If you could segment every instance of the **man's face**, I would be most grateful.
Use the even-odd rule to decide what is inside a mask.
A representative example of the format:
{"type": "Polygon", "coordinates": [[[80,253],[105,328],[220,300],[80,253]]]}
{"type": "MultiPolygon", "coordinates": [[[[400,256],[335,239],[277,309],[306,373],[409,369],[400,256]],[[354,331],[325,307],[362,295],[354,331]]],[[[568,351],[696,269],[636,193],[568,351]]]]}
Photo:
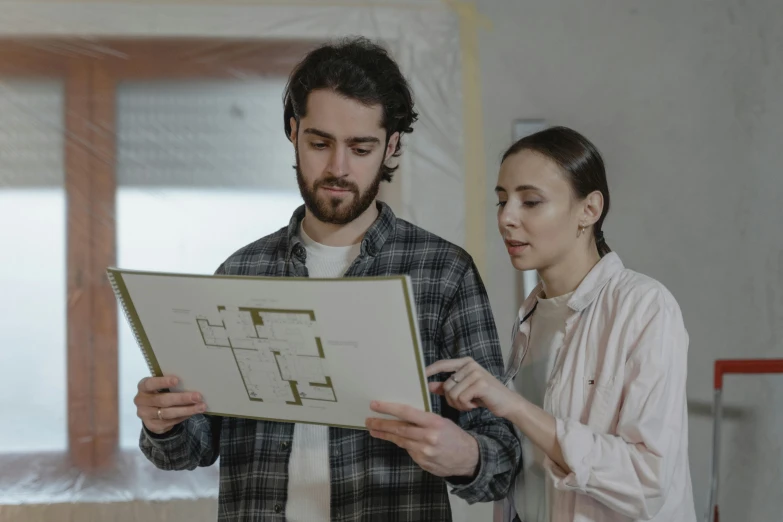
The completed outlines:
{"type": "Polygon", "coordinates": [[[301,194],[310,213],[321,222],[341,225],[349,223],[364,213],[376,199],[381,181],[381,166],[394,152],[399,135],[395,132],[386,145],[386,131],[381,125],[383,115],[381,105],[367,106],[328,90],[318,90],[311,93],[308,98],[306,116],[301,118],[299,127],[293,117],[291,121],[292,134],[291,139],[295,146],[297,179],[301,194]]]}

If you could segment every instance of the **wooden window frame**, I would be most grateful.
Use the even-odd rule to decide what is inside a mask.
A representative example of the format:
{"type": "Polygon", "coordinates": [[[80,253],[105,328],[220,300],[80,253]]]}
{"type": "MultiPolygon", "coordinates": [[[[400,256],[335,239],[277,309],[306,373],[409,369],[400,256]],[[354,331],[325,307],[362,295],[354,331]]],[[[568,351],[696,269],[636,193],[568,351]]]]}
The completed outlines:
{"type": "Polygon", "coordinates": [[[174,39],[135,39],[86,41],[82,39],[26,39],[0,41],[0,77],[45,78],[65,79],[65,188],[67,200],[67,382],[68,454],[73,465],[86,472],[106,469],[114,463],[119,441],[118,332],[116,301],[104,271],[116,261],[115,203],[117,184],[115,135],[117,87],[121,81],[144,80],[238,78],[288,75],[292,68],[316,42],[277,40],[174,39]]]}

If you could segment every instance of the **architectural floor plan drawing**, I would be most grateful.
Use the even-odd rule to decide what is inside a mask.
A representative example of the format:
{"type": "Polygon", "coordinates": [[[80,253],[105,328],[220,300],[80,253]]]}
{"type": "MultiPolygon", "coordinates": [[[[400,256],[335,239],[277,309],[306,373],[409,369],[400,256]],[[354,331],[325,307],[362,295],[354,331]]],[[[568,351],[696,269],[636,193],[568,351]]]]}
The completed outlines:
{"type": "Polygon", "coordinates": [[[176,375],[179,382],[170,389],[174,392],[197,391],[203,398],[207,415],[278,422],[302,423],[367,431],[366,419],[378,415],[371,408],[372,400],[392,402],[430,413],[432,409],[413,283],[409,275],[327,279],[291,277],[169,273],[109,268],[106,273],[152,376],[176,375]]]}
{"type": "Polygon", "coordinates": [[[250,400],[299,406],[316,405],[312,401],[337,402],[331,378],[325,372],[323,364],[325,357],[322,343],[317,331],[314,312],[298,310],[278,310],[258,308],[218,306],[214,314],[195,316],[205,347],[232,350],[250,400]]]}

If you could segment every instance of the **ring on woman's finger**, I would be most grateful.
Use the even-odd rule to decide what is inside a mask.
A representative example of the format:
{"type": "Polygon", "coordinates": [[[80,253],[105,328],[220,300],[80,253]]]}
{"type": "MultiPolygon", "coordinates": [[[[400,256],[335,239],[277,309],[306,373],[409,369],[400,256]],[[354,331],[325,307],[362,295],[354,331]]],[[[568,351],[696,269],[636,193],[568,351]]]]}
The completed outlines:
{"type": "Polygon", "coordinates": [[[456,374],[452,374],[451,379],[454,382],[458,384],[460,381],[456,378],[456,374]]]}
{"type": "Polygon", "coordinates": [[[158,420],[163,420],[161,413],[161,409],[159,407],[157,411],[157,416],[158,420]]]}

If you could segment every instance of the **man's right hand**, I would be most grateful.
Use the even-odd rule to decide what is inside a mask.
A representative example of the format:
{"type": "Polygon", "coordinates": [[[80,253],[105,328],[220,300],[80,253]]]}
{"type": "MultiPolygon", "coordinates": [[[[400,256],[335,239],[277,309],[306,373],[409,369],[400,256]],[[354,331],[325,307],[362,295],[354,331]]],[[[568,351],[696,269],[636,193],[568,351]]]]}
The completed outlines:
{"type": "Polygon", "coordinates": [[[149,431],[158,434],[164,434],[180,423],[194,415],[202,413],[206,410],[206,406],[202,401],[202,396],[195,392],[160,392],[166,389],[177,385],[178,379],[173,376],[164,376],[162,377],[147,377],[141,380],[138,385],[138,392],[134,399],[134,403],[137,407],[137,415],[149,431]]]}

